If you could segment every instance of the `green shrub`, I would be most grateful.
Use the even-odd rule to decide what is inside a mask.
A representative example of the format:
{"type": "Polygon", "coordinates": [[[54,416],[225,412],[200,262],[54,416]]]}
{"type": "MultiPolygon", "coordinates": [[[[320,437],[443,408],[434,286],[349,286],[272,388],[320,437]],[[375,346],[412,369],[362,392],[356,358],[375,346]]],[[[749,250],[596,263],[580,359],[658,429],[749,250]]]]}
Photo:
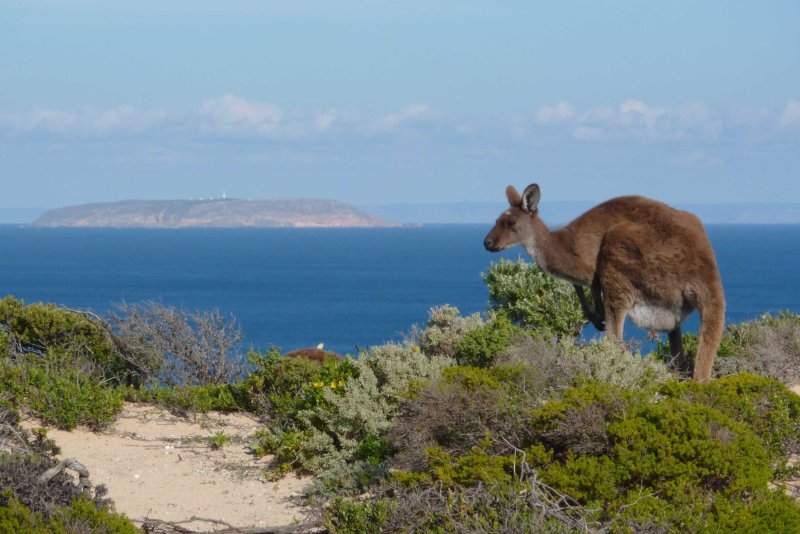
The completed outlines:
{"type": "MultiPolygon", "coordinates": [[[[776,379],[787,385],[800,384],[800,314],[788,312],[780,312],[776,315],[765,314],[753,321],[728,325],[723,335],[715,363],[716,376],[729,376],[744,373],[751,373],[776,379]]],[[[684,349],[691,369],[697,350],[698,336],[693,333],[688,333],[683,336],[684,349]]],[[[668,342],[659,341],[654,352],[656,357],[666,362],[671,362],[668,342]]]]}
{"type": "Polygon", "coordinates": [[[486,367],[492,364],[497,356],[501,355],[509,345],[514,335],[519,331],[513,326],[506,313],[500,312],[494,314],[488,322],[484,325],[466,332],[456,344],[455,351],[455,358],[459,365],[468,365],[482,367],[486,367]]]}
{"type": "Polygon", "coordinates": [[[326,402],[325,393],[330,392],[337,396],[341,395],[348,381],[357,376],[359,367],[350,359],[339,361],[334,358],[327,359],[322,366],[307,359],[282,357],[278,349],[272,349],[266,354],[251,352],[248,358],[255,368],[246,379],[245,384],[249,391],[250,402],[254,408],[267,418],[273,428],[292,428],[297,426],[299,414],[326,402]]]}
{"type": "Polygon", "coordinates": [[[333,534],[380,534],[387,531],[384,528],[393,504],[386,500],[379,500],[360,502],[342,498],[337,498],[331,502],[325,513],[325,527],[333,534]]]}
{"type": "Polygon", "coordinates": [[[63,527],[67,533],[74,530],[85,532],[90,532],[94,534],[141,534],[140,530],[126,517],[112,512],[106,509],[98,508],[91,501],[81,498],[73,501],[70,506],[59,510],[50,525],[57,527],[63,527]]]}
{"type": "Polygon", "coordinates": [[[734,420],[741,422],[754,432],[768,452],[776,469],[782,470],[789,455],[800,453],[800,397],[779,382],[770,378],[747,374],[718,379],[704,386],[692,381],[683,383],[669,382],[662,386],[661,393],[676,398],[686,400],[692,403],[709,406],[734,420]]]}
{"type": "Polygon", "coordinates": [[[672,375],[664,363],[656,359],[629,352],[622,346],[606,339],[594,340],[587,343],[580,343],[571,338],[555,340],[533,337],[517,336],[498,359],[499,363],[520,364],[524,377],[523,386],[526,394],[543,401],[551,397],[554,393],[584,381],[594,381],[626,388],[643,389],[668,380],[672,375]]]}
{"type": "Polygon", "coordinates": [[[492,264],[486,273],[481,274],[489,290],[490,304],[492,309],[505,311],[512,322],[525,328],[537,331],[542,335],[555,335],[559,337],[567,337],[576,336],[586,321],[574,288],[567,282],[554,278],[535,265],[526,263],[521,260],[514,262],[503,259],[498,263],[492,264]]]}
{"type": "MultiPolygon", "coordinates": [[[[314,395],[320,395],[313,400],[292,399],[293,415],[283,419],[283,425],[271,425],[269,429],[261,433],[253,448],[260,453],[273,453],[278,470],[298,469],[315,473],[320,481],[308,492],[313,495],[331,496],[342,493],[350,494],[362,491],[376,480],[385,476],[385,457],[391,452],[386,435],[403,402],[415,395],[425,381],[436,379],[443,369],[453,364],[451,359],[427,355],[415,344],[390,344],[374,347],[354,362],[349,362],[348,378],[323,383],[305,374],[280,383],[292,384],[288,390],[297,391],[302,397],[307,381],[311,380],[314,395]]],[[[269,383],[279,383],[274,377],[269,383]]]]}
{"type": "Polygon", "coordinates": [[[129,382],[134,378],[134,370],[116,349],[114,339],[107,325],[87,314],[67,310],[52,304],[36,303],[25,306],[24,301],[8,296],[0,301],[0,347],[5,347],[7,354],[14,356],[28,354],[37,356],[40,365],[58,369],[68,366],[118,384],[129,382]]]}
{"type": "Polygon", "coordinates": [[[330,389],[323,392],[325,401],[302,413],[305,425],[313,434],[307,443],[310,459],[307,468],[317,473],[333,468],[338,464],[356,459],[360,450],[366,447],[364,442],[385,436],[399,412],[401,403],[412,395],[419,382],[437,378],[441,371],[454,363],[449,358],[429,357],[413,345],[388,344],[372,348],[355,363],[359,374],[345,385],[344,395],[330,389]]]}
{"type": "Polygon", "coordinates": [[[50,424],[62,429],[71,429],[78,425],[83,425],[96,430],[108,426],[122,410],[124,393],[121,389],[112,387],[90,374],[84,374],[72,368],[65,368],[61,370],[45,368],[22,361],[15,364],[0,362],[0,385],[13,394],[17,405],[23,406],[46,424],[50,424]]]}
{"type": "MultiPolygon", "coordinates": [[[[408,497],[414,504],[437,488],[447,489],[447,494],[475,506],[474,491],[486,492],[479,502],[492,501],[498,509],[509,510],[512,495],[519,492],[521,459],[537,474],[534,478],[570,500],[573,511],[585,522],[620,532],[648,531],[655,528],[671,531],[727,531],[736,523],[753,528],[770,512],[769,524],[794,527],[800,519],[800,507],[767,486],[770,481],[781,481],[790,473],[785,464],[786,454],[795,451],[800,435],[800,399],[774,380],[752,376],[731,377],[706,385],[672,380],[647,386],[634,379],[632,388],[609,382],[586,381],[551,395],[546,402],[532,402],[519,394],[526,375],[524,365],[484,369],[459,367],[446,369],[438,385],[425,388],[395,423],[403,436],[427,436],[422,460],[402,464],[403,455],[420,444],[401,443],[391,462],[402,469],[392,476],[403,490],[373,490],[378,497],[393,495],[398,510],[403,510],[408,497]],[[438,397],[438,405],[427,402],[438,397]]],[[[436,510],[428,510],[428,517],[439,517],[438,526],[454,520],[450,504],[438,500],[436,510]]],[[[410,522],[409,514],[394,511],[386,524],[395,525],[398,513],[410,522]]],[[[493,524],[509,528],[505,511],[493,524]]],[[[459,516],[451,529],[473,520],[459,516]]],[[[544,515],[547,520],[561,521],[562,516],[544,515]]]]}
{"type": "Polygon", "coordinates": [[[158,405],[177,415],[185,415],[193,413],[206,413],[210,411],[228,412],[241,411],[246,411],[252,408],[248,386],[244,381],[239,383],[196,386],[178,386],[170,387],[160,386],[139,388],[128,388],[124,390],[126,400],[132,402],[149,403],[158,405]]]}
{"type": "Polygon", "coordinates": [[[92,502],[82,498],[75,499],[69,506],[58,508],[48,517],[40,513],[34,512],[20,502],[13,496],[0,497],[0,534],[76,534],[81,533],[104,534],[141,534],[140,530],[126,517],[103,509],[98,509],[92,502]]]}
{"type": "Polygon", "coordinates": [[[456,345],[463,336],[469,332],[483,326],[484,322],[478,313],[465,317],[461,316],[458,308],[448,305],[432,308],[429,312],[429,318],[424,330],[412,333],[421,350],[430,356],[438,356],[456,358],[456,345]]]}

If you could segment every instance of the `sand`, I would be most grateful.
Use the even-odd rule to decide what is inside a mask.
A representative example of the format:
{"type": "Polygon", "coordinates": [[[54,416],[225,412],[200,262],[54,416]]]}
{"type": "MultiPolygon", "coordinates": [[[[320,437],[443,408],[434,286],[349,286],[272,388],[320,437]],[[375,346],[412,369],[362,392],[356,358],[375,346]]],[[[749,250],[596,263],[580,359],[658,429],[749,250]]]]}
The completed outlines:
{"type": "MultiPolygon", "coordinates": [[[[112,427],[99,434],[81,428],[71,431],[48,430],[48,435],[61,449],[60,458],[75,458],[87,467],[94,485],[105,484],[116,505],[116,510],[135,520],[152,518],[169,521],[181,521],[196,517],[219,519],[237,527],[261,527],[280,526],[306,522],[306,510],[299,505],[297,497],[310,480],[291,475],[270,483],[265,475],[269,458],[257,459],[248,450],[254,432],[261,426],[256,420],[243,414],[224,414],[212,413],[189,419],[178,418],[155,406],[126,404],[123,412],[112,427]],[[232,439],[220,449],[212,448],[207,438],[221,430],[232,439]]],[[[196,521],[182,526],[196,530],[211,531],[224,527],[196,521]]],[[[26,421],[27,428],[39,426],[35,421],[26,421]]]]}

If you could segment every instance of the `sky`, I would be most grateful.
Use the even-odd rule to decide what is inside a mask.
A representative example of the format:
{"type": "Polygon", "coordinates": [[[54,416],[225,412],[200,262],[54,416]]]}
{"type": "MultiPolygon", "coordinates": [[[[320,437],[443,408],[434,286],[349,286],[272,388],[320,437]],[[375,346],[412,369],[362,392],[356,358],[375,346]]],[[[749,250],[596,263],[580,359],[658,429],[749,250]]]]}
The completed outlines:
{"type": "Polygon", "coordinates": [[[256,198],[312,197],[337,199],[358,205],[402,203],[503,201],[505,185],[541,184],[542,201],[600,201],[620,194],[641,194],[669,202],[800,202],[800,1],[749,1],[476,1],[140,0],[2,0],[0,7],[0,208],[47,207],[116,200],[217,197],[256,198]]]}

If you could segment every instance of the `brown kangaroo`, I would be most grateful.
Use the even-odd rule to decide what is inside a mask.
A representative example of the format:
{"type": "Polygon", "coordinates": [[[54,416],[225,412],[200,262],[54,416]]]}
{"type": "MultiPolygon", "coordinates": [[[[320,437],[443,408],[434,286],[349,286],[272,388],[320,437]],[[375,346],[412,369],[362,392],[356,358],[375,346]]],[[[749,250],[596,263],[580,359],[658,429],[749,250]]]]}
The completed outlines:
{"type": "Polygon", "coordinates": [[[674,359],[684,359],[680,324],[696,307],[700,314],[699,344],[694,367],[694,379],[702,383],[710,381],[714,360],[723,333],[725,302],[721,280],[713,251],[700,220],[694,214],[674,209],[660,202],[638,196],[617,197],[595,206],[562,228],[551,232],[538,216],[539,186],[532,183],[521,196],[513,186],[507,186],[506,193],[510,208],[502,213],[483,243],[488,251],[497,252],[521,243],[539,267],[553,276],[574,283],[586,315],[601,331],[606,325],[609,338],[622,340],[624,321],[627,315],[640,327],[669,333],[670,350],[674,359]],[[583,292],[583,287],[590,287],[597,307],[596,311],[590,308],[583,292]]]}

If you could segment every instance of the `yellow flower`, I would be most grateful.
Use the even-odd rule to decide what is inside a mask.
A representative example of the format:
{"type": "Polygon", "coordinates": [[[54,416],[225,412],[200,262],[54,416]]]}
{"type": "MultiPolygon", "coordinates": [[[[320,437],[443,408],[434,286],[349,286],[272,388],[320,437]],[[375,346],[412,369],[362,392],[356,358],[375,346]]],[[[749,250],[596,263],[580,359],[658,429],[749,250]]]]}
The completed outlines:
{"type": "Polygon", "coordinates": [[[324,383],[320,381],[317,381],[313,383],[313,386],[316,388],[320,388],[324,386],[324,383]]]}
{"type": "Polygon", "coordinates": [[[338,387],[344,387],[345,385],[345,381],[342,379],[340,379],[338,383],[338,387]]]}
{"type": "Polygon", "coordinates": [[[414,346],[413,348],[413,352],[420,352],[420,347],[418,346],[414,346]]]}
{"type": "Polygon", "coordinates": [[[332,389],[335,389],[337,386],[337,384],[335,380],[333,380],[330,385],[332,389]]]}

